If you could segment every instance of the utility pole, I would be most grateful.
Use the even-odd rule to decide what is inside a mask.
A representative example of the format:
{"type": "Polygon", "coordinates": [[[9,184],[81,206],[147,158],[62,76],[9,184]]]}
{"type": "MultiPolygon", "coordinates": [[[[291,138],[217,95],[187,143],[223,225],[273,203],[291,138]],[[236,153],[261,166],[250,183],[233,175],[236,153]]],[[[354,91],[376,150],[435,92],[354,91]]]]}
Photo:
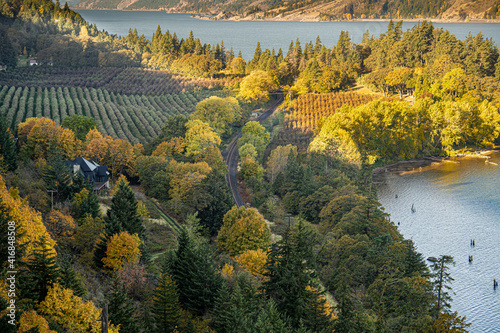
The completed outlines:
{"type": "Polygon", "coordinates": [[[102,333],[108,333],[108,305],[109,304],[105,303],[102,310],[101,315],[101,321],[102,333]]]}
{"type": "Polygon", "coordinates": [[[51,193],[51,209],[53,209],[53,196],[54,192],[59,192],[56,190],[48,190],[46,191],[51,193]]]}

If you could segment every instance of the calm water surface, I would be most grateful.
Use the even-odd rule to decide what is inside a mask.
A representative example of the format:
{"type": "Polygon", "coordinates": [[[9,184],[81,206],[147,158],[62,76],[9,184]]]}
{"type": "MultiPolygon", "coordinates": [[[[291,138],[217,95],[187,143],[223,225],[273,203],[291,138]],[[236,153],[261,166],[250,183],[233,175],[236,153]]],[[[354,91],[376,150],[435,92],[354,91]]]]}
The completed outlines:
{"type": "MultiPolygon", "coordinates": [[[[244,21],[239,22],[229,21],[215,21],[195,19],[188,14],[170,14],[160,11],[135,11],[77,10],[86,21],[96,24],[99,30],[103,29],[113,34],[121,36],[127,35],[130,28],[137,28],[139,35],[143,34],[150,40],[159,25],[164,33],[167,29],[172,33],[176,33],[179,39],[188,37],[191,30],[196,38],[200,38],[201,42],[213,44],[223,41],[228,50],[232,45],[236,53],[241,49],[244,59],[252,59],[257,42],[261,43],[262,49],[274,47],[277,52],[280,47],[286,53],[291,41],[299,38],[303,47],[306,42],[314,41],[318,35],[327,47],[336,46],[341,30],[348,30],[355,44],[361,42],[363,33],[368,29],[372,35],[377,36],[386,31],[388,22],[280,22],[258,21],[254,22],[244,21]]],[[[500,44],[500,24],[492,23],[434,23],[435,27],[447,29],[461,39],[468,35],[469,31],[474,35],[481,32],[487,37],[495,40],[497,45],[500,44]]],[[[408,29],[416,24],[412,22],[406,22],[402,25],[404,30],[408,29]]]]}
{"type": "Polygon", "coordinates": [[[500,289],[493,290],[493,279],[500,281],[500,155],[495,153],[489,161],[499,164],[485,163],[484,159],[461,159],[454,163],[448,162],[427,171],[400,176],[387,176],[384,184],[379,187],[379,200],[391,217],[391,221],[400,222],[399,230],[405,237],[413,240],[419,250],[426,258],[430,256],[450,255],[454,257],[456,264],[450,271],[455,280],[452,285],[454,291],[452,308],[472,323],[470,332],[500,332],[500,289]],[[470,239],[475,239],[475,247],[470,246],[470,239]],[[468,255],[473,255],[473,263],[468,262],[468,255]],[[411,213],[411,208],[414,203],[416,209],[416,213],[411,213]]]}

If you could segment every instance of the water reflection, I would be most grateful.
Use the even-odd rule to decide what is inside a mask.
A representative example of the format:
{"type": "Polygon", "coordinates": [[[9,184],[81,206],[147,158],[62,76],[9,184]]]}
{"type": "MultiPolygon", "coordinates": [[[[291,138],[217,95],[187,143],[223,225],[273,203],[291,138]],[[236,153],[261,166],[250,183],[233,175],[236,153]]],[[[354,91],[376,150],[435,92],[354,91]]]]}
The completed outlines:
{"type": "Polygon", "coordinates": [[[452,309],[467,317],[472,324],[470,332],[500,332],[500,295],[493,288],[493,279],[500,280],[500,257],[499,253],[500,237],[500,166],[494,164],[500,164],[500,154],[494,154],[487,162],[480,158],[463,158],[455,161],[443,163],[438,166],[427,168],[423,171],[404,175],[388,175],[379,188],[379,200],[396,225],[400,222],[399,230],[406,238],[413,239],[419,252],[426,256],[452,255],[457,263],[451,270],[454,280],[452,309]],[[475,239],[475,247],[470,246],[470,239],[475,239]],[[413,204],[417,212],[412,213],[411,208],[413,204]],[[469,256],[473,256],[473,261],[469,263],[469,256]]]}

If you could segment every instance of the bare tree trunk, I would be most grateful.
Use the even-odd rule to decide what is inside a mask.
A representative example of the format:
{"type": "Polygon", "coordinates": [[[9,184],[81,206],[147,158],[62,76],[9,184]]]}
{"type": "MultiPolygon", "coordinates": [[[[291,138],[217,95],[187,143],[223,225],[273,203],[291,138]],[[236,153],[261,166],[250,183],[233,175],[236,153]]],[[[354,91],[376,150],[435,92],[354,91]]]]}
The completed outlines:
{"type": "Polygon", "coordinates": [[[107,303],[105,303],[102,310],[101,314],[102,328],[102,333],[108,333],[108,307],[107,303]]]}

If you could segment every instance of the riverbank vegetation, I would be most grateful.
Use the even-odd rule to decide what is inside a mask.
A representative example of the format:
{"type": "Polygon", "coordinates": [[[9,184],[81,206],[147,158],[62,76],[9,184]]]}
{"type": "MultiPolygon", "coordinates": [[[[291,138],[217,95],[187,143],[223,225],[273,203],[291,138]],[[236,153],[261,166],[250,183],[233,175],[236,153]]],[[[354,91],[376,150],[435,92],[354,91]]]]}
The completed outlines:
{"type": "MultiPolygon", "coordinates": [[[[480,34],[461,40],[425,21],[403,33],[400,23],[390,22],[387,32],[376,38],[367,32],[359,46],[352,43],[348,32],[342,32],[336,46],[324,46],[320,39],[304,44],[293,40],[287,52],[257,48],[248,62],[222,45],[206,45],[191,35],[184,40],[159,28],[150,41],[133,30],[123,39],[98,31],[65,7],[42,1],[21,7],[15,0],[2,9],[2,63],[9,67],[0,73],[0,174],[0,226],[6,233],[11,219],[17,223],[16,268],[18,272],[16,326],[8,325],[6,312],[0,313],[2,331],[39,332],[100,331],[99,314],[107,303],[111,331],[116,332],[436,332],[467,331],[466,319],[449,311],[447,268],[453,259],[442,255],[440,263],[429,268],[411,241],[404,239],[381,207],[371,177],[375,165],[419,156],[452,154],[461,149],[493,146],[500,132],[498,47],[480,34]],[[62,163],[80,155],[108,168],[113,189],[97,195],[83,178],[76,176],[62,163]],[[242,131],[238,141],[240,190],[249,207],[236,207],[226,181],[228,171],[221,150],[242,131]],[[282,107],[262,125],[250,110],[279,99],[285,95],[282,107]],[[17,67],[19,54],[39,60],[42,67],[17,67]]],[[[2,282],[7,286],[8,257],[2,256],[2,282]]],[[[0,292],[3,310],[8,306],[8,288],[0,292]]]]}

